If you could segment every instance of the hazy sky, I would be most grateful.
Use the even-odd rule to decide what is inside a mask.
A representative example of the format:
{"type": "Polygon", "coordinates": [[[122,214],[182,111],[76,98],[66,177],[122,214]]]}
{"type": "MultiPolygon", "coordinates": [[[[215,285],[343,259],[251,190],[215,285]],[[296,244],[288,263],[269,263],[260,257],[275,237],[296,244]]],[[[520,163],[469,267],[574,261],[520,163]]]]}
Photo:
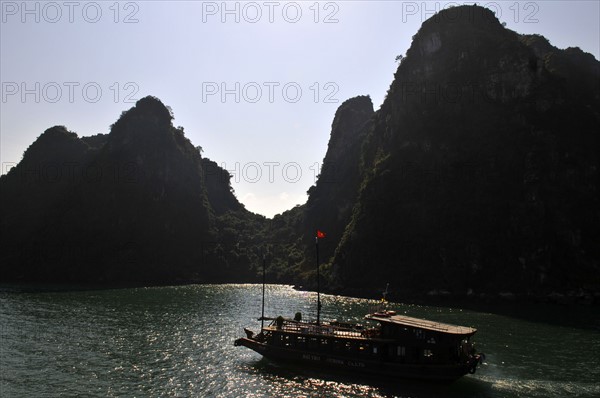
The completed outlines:
{"type": "MultiPolygon", "coordinates": [[[[18,162],[26,148],[49,126],[62,125],[82,136],[108,132],[111,124],[138,99],[152,94],[174,109],[176,126],[182,126],[193,144],[203,146],[204,154],[230,171],[238,199],[251,211],[271,216],[305,202],[307,189],[313,184],[326,151],[332,121],[337,107],[349,97],[370,94],[376,109],[380,106],[397,67],[394,58],[408,49],[413,35],[433,12],[455,2],[357,1],[259,1],[255,2],[159,1],[67,1],[45,2],[1,1],[0,75],[2,87],[0,134],[2,173],[18,162]]],[[[521,33],[540,33],[561,49],[575,45],[599,58],[600,46],[600,1],[512,1],[477,2],[492,9],[507,27],[521,33]]]]}

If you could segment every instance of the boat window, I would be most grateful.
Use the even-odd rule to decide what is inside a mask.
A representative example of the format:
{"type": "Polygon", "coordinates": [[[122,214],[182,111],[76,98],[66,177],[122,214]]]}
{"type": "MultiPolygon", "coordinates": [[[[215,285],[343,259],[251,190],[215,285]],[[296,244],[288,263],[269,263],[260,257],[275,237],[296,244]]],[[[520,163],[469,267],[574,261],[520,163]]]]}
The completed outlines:
{"type": "Polygon", "coordinates": [[[399,356],[404,357],[406,354],[406,347],[402,346],[398,346],[397,349],[397,356],[399,356]]]}
{"type": "Polygon", "coordinates": [[[343,349],[343,345],[341,341],[337,340],[334,340],[333,343],[333,347],[335,351],[341,351],[343,349]]]}
{"type": "Polygon", "coordinates": [[[287,335],[285,336],[284,337],[284,344],[286,347],[290,347],[292,344],[292,340],[291,336],[287,335]]]}
{"type": "Polygon", "coordinates": [[[361,355],[371,355],[371,345],[368,343],[366,343],[362,342],[364,343],[359,343],[357,349],[358,347],[358,354],[361,355]]]}
{"type": "Polygon", "coordinates": [[[378,352],[378,347],[374,346],[373,349],[373,354],[377,354],[378,352]]]}

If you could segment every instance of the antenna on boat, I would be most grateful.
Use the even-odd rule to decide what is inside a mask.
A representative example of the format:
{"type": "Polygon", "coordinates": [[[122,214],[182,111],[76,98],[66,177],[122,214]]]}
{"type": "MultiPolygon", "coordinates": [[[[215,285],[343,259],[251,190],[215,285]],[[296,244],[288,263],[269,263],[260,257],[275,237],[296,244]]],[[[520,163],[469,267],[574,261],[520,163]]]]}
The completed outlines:
{"type": "Polygon", "coordinates": [[[389,287],[389,283],[387,283],[386,286],[386,288],[384,292],[382,292],[383,297],[382,300],[383,302],[387,301],[387,296],[389,287]]]}

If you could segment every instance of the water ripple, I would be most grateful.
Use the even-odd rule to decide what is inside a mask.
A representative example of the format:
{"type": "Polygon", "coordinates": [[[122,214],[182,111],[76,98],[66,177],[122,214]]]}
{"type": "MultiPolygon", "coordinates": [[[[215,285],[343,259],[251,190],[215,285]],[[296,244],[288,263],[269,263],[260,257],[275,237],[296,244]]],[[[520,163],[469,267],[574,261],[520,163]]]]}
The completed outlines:
{"type": "MultiPolygon", "coordinates": [[[[213,397],[504,397],[600,396],[600,366],[597,353],[600,349],[598,334],[593,331],[548,325],[458,309],[396,304],[392,306],[397,312],[454,323],[477,326],[479,348],[488,354],[487,362],[476,375],[468,376],[449,386],[441,386],[418,383],[372,380],[328,374],[312,369],[281,366],[265,360],[250,350],[233,346],[233,341],[243,334],[243,327],[259,327],[261,287],[256,285],[218,285],[145,288],[82,292],[30,293],[0,293],[0,397],[34,396],[39,397],[72,396],[104,397],[141,396],[185,397],[190,396],[213,397]]],[[[287,286],[269,286],[267,291],[266,314],[292,317],[299,310],[305,319],[315,319],[316,297],[314,293],[298,292],[287,286]]],[[[362,321],[364,315],[374,305],[374,301],[323,295],[323,318],[362,321]]]]}

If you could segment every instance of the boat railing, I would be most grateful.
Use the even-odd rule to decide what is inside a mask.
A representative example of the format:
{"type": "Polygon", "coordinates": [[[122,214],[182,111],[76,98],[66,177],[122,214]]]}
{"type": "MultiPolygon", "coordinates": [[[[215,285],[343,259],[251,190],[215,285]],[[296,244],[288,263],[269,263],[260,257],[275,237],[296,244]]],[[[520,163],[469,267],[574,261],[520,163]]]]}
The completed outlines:
{"type": "Polygon", "coordinates": [[[277,325],[276,320],[267,328],[273,331],[275,330],[279,331],[296,333],[304,335],[316,335],[338,337],[353,337],[351,338],[363,337],[363,332],[360,330],[328,324],[315,324],[290,320],[286,319],[281,325],[277,325]]]}

